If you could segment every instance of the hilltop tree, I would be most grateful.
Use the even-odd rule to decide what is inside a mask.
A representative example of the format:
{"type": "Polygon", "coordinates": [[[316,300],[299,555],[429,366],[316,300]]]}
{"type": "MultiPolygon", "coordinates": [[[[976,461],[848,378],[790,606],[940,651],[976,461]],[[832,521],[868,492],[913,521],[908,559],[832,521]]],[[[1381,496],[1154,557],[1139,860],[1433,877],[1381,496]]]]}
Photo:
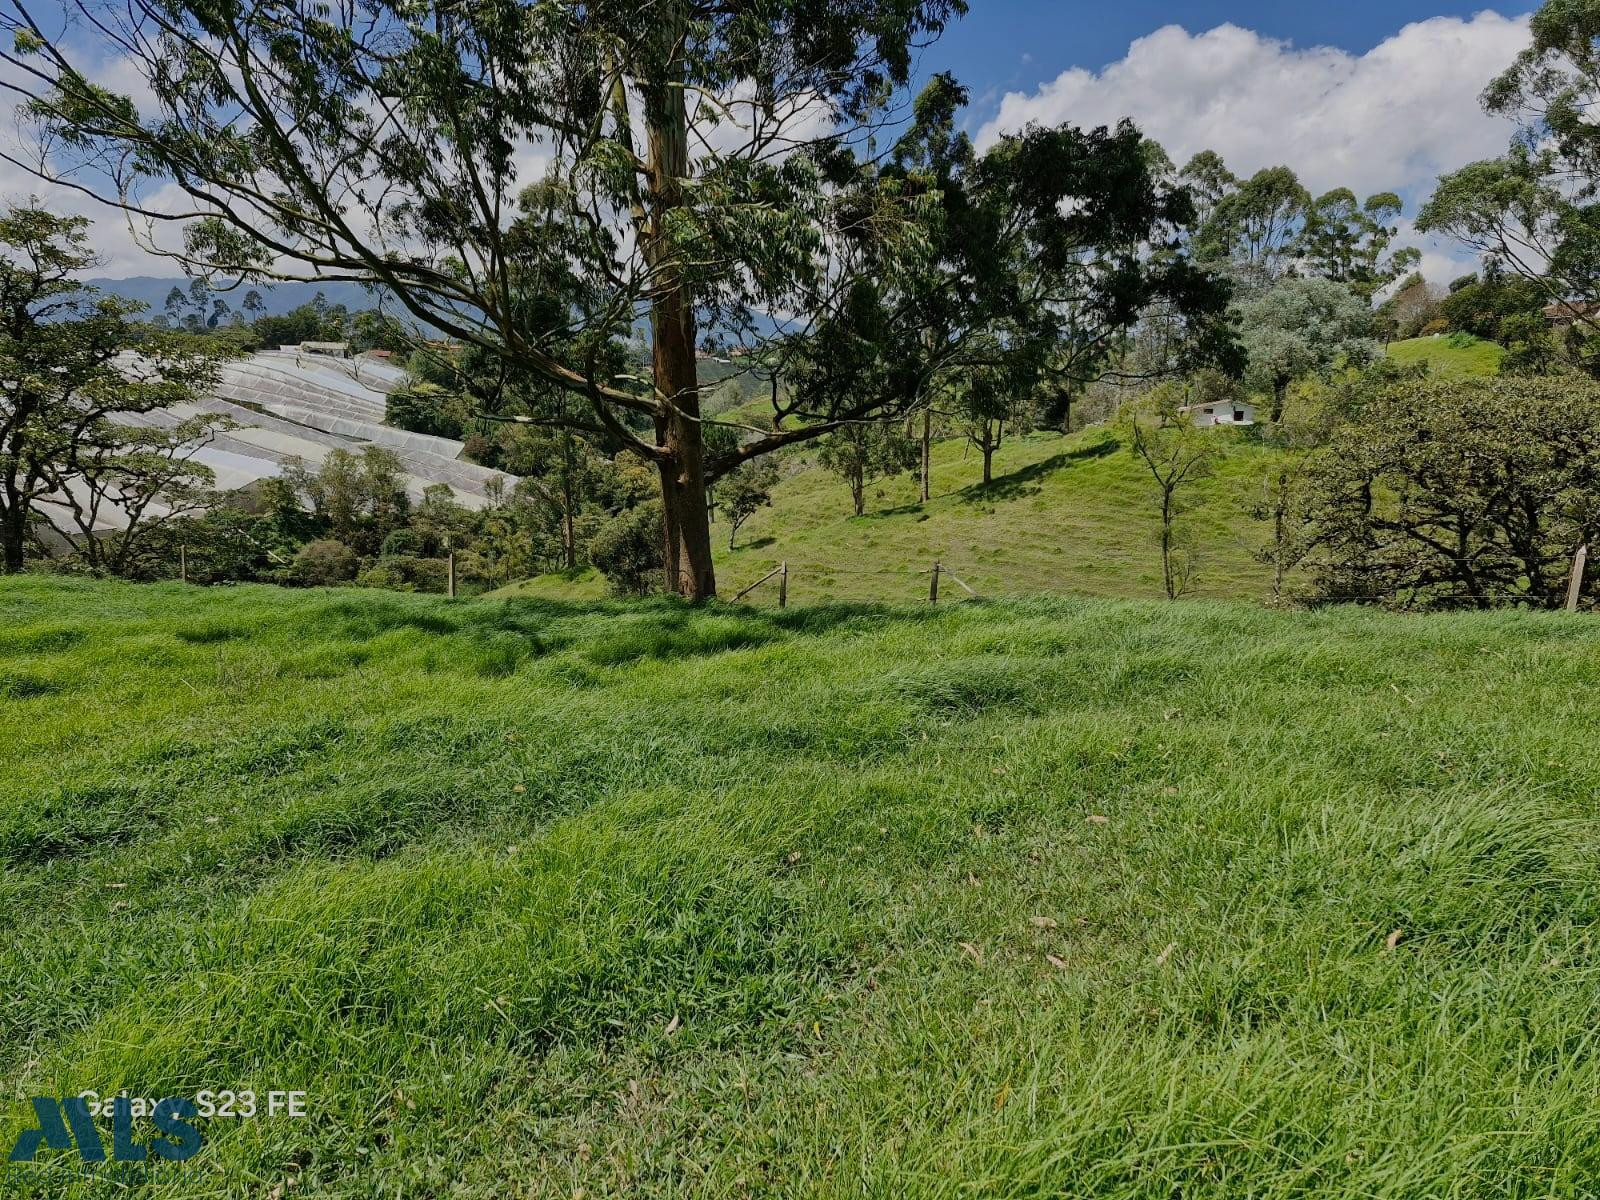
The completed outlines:
{"type": "Polygon", "coordinates": [[[1391,192],[1374,195],[1361,204],[1349,188],[1337,188],[1316,199],[1307,209],[1304,224],[1295,247],[1306,272],[1343,283],[1366,301],[1422,261],[1419,249],[1405,248],[1389,255],[1389,248],[1398,231],[1394,223],[1403,209],[1399,196],[1391,192]]]}
{"type": "Polygon", "coordinates": [[[1247,378],[1272,396],[1271,421],[1281,421],[1290,384],[1305,374],[1326,374],[1337,366],[1363,364],[1378,355],[1378,345],[1374,337],[1374,313],[1344,285],[1322,278],[1290,278],[1281,280],[1242,307],[1243,343],[1249,362],[1247,378]]]}
{"type": "Polygon", "coordinates": [[[1178,178],[1190,188],[1195,204],[1195,229],[1203,228],[1208,225],[1222,200],[1238,189],[1240,181],[1227,167],[1219,153],[1205,149],[1197,154],[1185,165],[1178,178]]]}
{"type": "Polygon", "coordinates": [[[1195,232],[1196,253],[1205,261],[1232,261],[1251,277],[1270,281],[1283,274],[1292,258],[1312,199],[1291,168],[1283,166],[1263,169],[1231,191],[1219,160],[1201,165],[1206,178],[1223,185],[1224,193],[1214,203],[1208,220],[1195,232]]]}
{"type": "Polygon", "coordinates": [[[210,418],[170,422],[170,427],[153,426],[146,415],[192,400],[215,381],[215,362],[174,336],[142,329],[133,321],[143,306],[94,293],[76,278],[98,261],[87,246],[85,218],[56,216],[36,207],[19,207],[0,214],[0,570],[19,572],[40,520],[81,553],[92,570],[121,571],[130,564],[147,532],[166,519],[193,509],[205,496],[212,475],[193,458],[216,425],[210,418]],[[137,349],[137,359],[120,357],[137,349]]]}

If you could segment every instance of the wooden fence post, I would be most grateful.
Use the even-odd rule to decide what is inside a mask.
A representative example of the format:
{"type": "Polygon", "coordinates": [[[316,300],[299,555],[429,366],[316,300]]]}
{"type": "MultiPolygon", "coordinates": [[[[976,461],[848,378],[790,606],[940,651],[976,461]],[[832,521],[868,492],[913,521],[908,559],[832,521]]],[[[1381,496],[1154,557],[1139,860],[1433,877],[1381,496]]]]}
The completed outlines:
{"type": "Polygon", "coordinates": [[[1575,613],[1578,609],[1588,557],[1588,547],[1586,543],[1578,549],[1574,558],[1566,606],[1566,612],[1575,613]]]}
{"type": "Polygon", "coordinates": [[[940,563],[936,560],[931,572],[930,597],[930,605],[937,605],[938,601],[939,587],[939,580],[941,569],[940,563]]]}
{"type": "Polygon", "coordinates": [[[180,570],[180,582],[187,583],[187,548],[186,544],[180,544],[180,560],[179,564],[180,570]]]}
{"type": "Polygon", "coordinates": [[[449,598],[455,598],[457,593],[456,561],[454,552],[452,549],[448,555],[448,573],[447,577],[448,593],[449,598]]]}
{"type": "Polygon", "coordinates": [[[785,561],[781,566],[779,586],[779,605],[780,609],[786,608],[787,598],[787,585],[788,571],[787,564],[785,561]]]}

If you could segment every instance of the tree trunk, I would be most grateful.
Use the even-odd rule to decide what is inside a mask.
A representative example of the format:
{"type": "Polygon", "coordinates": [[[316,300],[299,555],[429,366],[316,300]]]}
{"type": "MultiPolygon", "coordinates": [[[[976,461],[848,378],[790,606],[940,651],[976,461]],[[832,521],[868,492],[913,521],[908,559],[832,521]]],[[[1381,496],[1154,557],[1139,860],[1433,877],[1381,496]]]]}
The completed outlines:
{"type": "Polygon", "coordinates": [[[0,515],[0,545],[3,549],[3,560],[0,564],[0,573],[11,575],[23,570],[27,514],[23,507],[14,504],[8,506],[5,512],[0,515]]]}
{"type": "Polygon", "coordinates": [[[659,21],[660,76],[644,89],[649,145],[649,225],[644,250],[652,270],[655,293],[651,313],[653,375],[659,409],[656,420],[664,519],[664,558],[667,589],[695,602],[713,598],[716,592],[704,470],[695,343],[696,335],[693,301],[688,283],[667,242],[666,226],[673,212],[686,204],[682,185],[691,173],[684,89],[683,35],[687,17],[680,3],[659,21]]]}
{"type": "Polygon", "coordinates": [[[573,511],[575,506],[573,446],[574,438],[571,430],[567,428],[564,433],[563,455],[564,467],[562,483],[563,510],[562,515],[562,546],[564,566],[568,570],[574,570],[577,565],[577,557],[573,511]]]}
{"type": "MultiPolygon", "coordinates": [[[[663,496],[665,569],[668,589],[689,600],[698,601],[714,598],[716,593],[709,520],[706,505],[700,424],[686,412],[669,416],[661,422],[665,455],[659,465],[663,496]]],[[[657,381],[664,378],[658,369],[657,381]]]]}
{"type": "Polygon", "coordinates": [[[1281,421],[1286,404],[1287,395],[1291,380],[1287,379],[1280,379],[1275,383],[1271,420],[1275,424],[1281,421]]]}
{"type": "Polygon", "coordinates": [[[864,471],[859,464],[851,472],[849,478],[855,516],[860,517],[864,515],[865,507],[865,498],[864,494],[865,484],[864,471]]]}
{"type": "Polygon", "coordinates": [[[1176,582],[1172,565],[1173,535],[1174,514],[1173,509],[1173,487],[1168,484],[1163,487],[1162,511],[1161,550],[1165,591],[1169,600],[1175,600],[1177,596],[1176,582]]]}
{"type": "Polygon", "coordinates": [[[921,438],[921,472],[920,501],[926,504],[931,498],[931,408],[925,410],[921,438]]]}
{"type": "Polygon", "coordinates": [[[982,481],[984,485],[992,484],[992,459],[999,442],[991,422],[985,421],[983,427],[982,440],[980,444],[983,462],[982,467],[982,481]]]}

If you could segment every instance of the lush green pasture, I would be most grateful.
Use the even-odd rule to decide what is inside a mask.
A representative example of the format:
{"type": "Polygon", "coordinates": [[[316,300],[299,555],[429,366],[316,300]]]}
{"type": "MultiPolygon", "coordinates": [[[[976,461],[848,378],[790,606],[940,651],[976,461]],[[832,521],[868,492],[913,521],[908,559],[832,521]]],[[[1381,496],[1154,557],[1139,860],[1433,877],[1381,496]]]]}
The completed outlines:
{"type": "Polygon", "coordinates": [[[1386,349],[1387,356],[1400,364],[1426,363],[1431,374],[1457,378],[1498,374],[1506,351],[1497,343],[1464,335],[1446,335],[1439,337],[1427,337],[1392,343],[1386,349]]]}
{"type": "MultiPolygon", "coordinates": [[[[727,551],[727,530],[720,517],[713,527],[720,586],[730,596],[787,560],[792,598],[801,603],[840,601],[903,604],[927,597],[929,569],[937,558],[986,598],[1051,593],[1147,598],[1164,595],[1158,546],[1159,518],[1150,478],[1114,429],[1098,428],[1068,437],[1046,432],[1008,441],[996,455],[994,482],[981,484],[981,457],[960,438],[935,444],[932,501],[919,504],[917,481],[910,473],[869,483],[866,516],[854,518],[848,484],[839,476],[809,462],[790,472],[774,490],[772,507],[761,510],[740,530],[734,552],[727,551]]],[[[1218,470],[1188,493],[1191,509],[1181,520],[1181,532],[1196,559],[1193,595],[1215,599],[1262,599],[1270,593],[1272,571],[1251,555],[1265,541],[1265,526],[1249,515],[1260,499],[1273,452],[1231,431],[1217,431],[1218,470]]],[[[503,589],[501,594],[584,600],[603,588],[603,581],[590,573],[575,580],[552,575],[503,589]]],[[[750,598],[757,605],[776,605],[776,590],[769,586],[750,598]]]]}
{"type": "MultiPolygon", "coordinates": [[[[124,1087],[146,1097],[227,1087],[307,1089],[313,1116],[209,1123],[200,1176],[136,1185],[136,1193],[189,1198],[610,1196],[1581,1197],[1600,1180],[1600,858],[1595,713],[1600,710],[1600,627],[1592,619],[1517,613],[1410,619],[1365,612],[1282,613],[1244,604],[1048,600],[927,608],[709,609],[101,584],[23,580],[0,583],[0,1085],[0,1147],[24,1124],[23,1095],[124,1087]]],[[[13,1170],[0,1194],[113,1194],[106,1185],[13,1170]]]]}

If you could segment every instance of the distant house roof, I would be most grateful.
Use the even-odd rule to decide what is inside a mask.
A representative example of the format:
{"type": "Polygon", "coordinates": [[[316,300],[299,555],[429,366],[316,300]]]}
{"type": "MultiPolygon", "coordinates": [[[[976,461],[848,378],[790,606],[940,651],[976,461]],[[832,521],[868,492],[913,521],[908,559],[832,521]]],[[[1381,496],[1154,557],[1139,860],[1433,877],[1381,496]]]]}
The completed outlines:
{"type": "Polygon", "coordinates": [[[1600,303],[1589,301],[1576,300],[1572,301],[1560,301],[1546,306],[1543,310],[1543,315],[1552,322],[1571,322],[1600,315],[1600,303]]]}

